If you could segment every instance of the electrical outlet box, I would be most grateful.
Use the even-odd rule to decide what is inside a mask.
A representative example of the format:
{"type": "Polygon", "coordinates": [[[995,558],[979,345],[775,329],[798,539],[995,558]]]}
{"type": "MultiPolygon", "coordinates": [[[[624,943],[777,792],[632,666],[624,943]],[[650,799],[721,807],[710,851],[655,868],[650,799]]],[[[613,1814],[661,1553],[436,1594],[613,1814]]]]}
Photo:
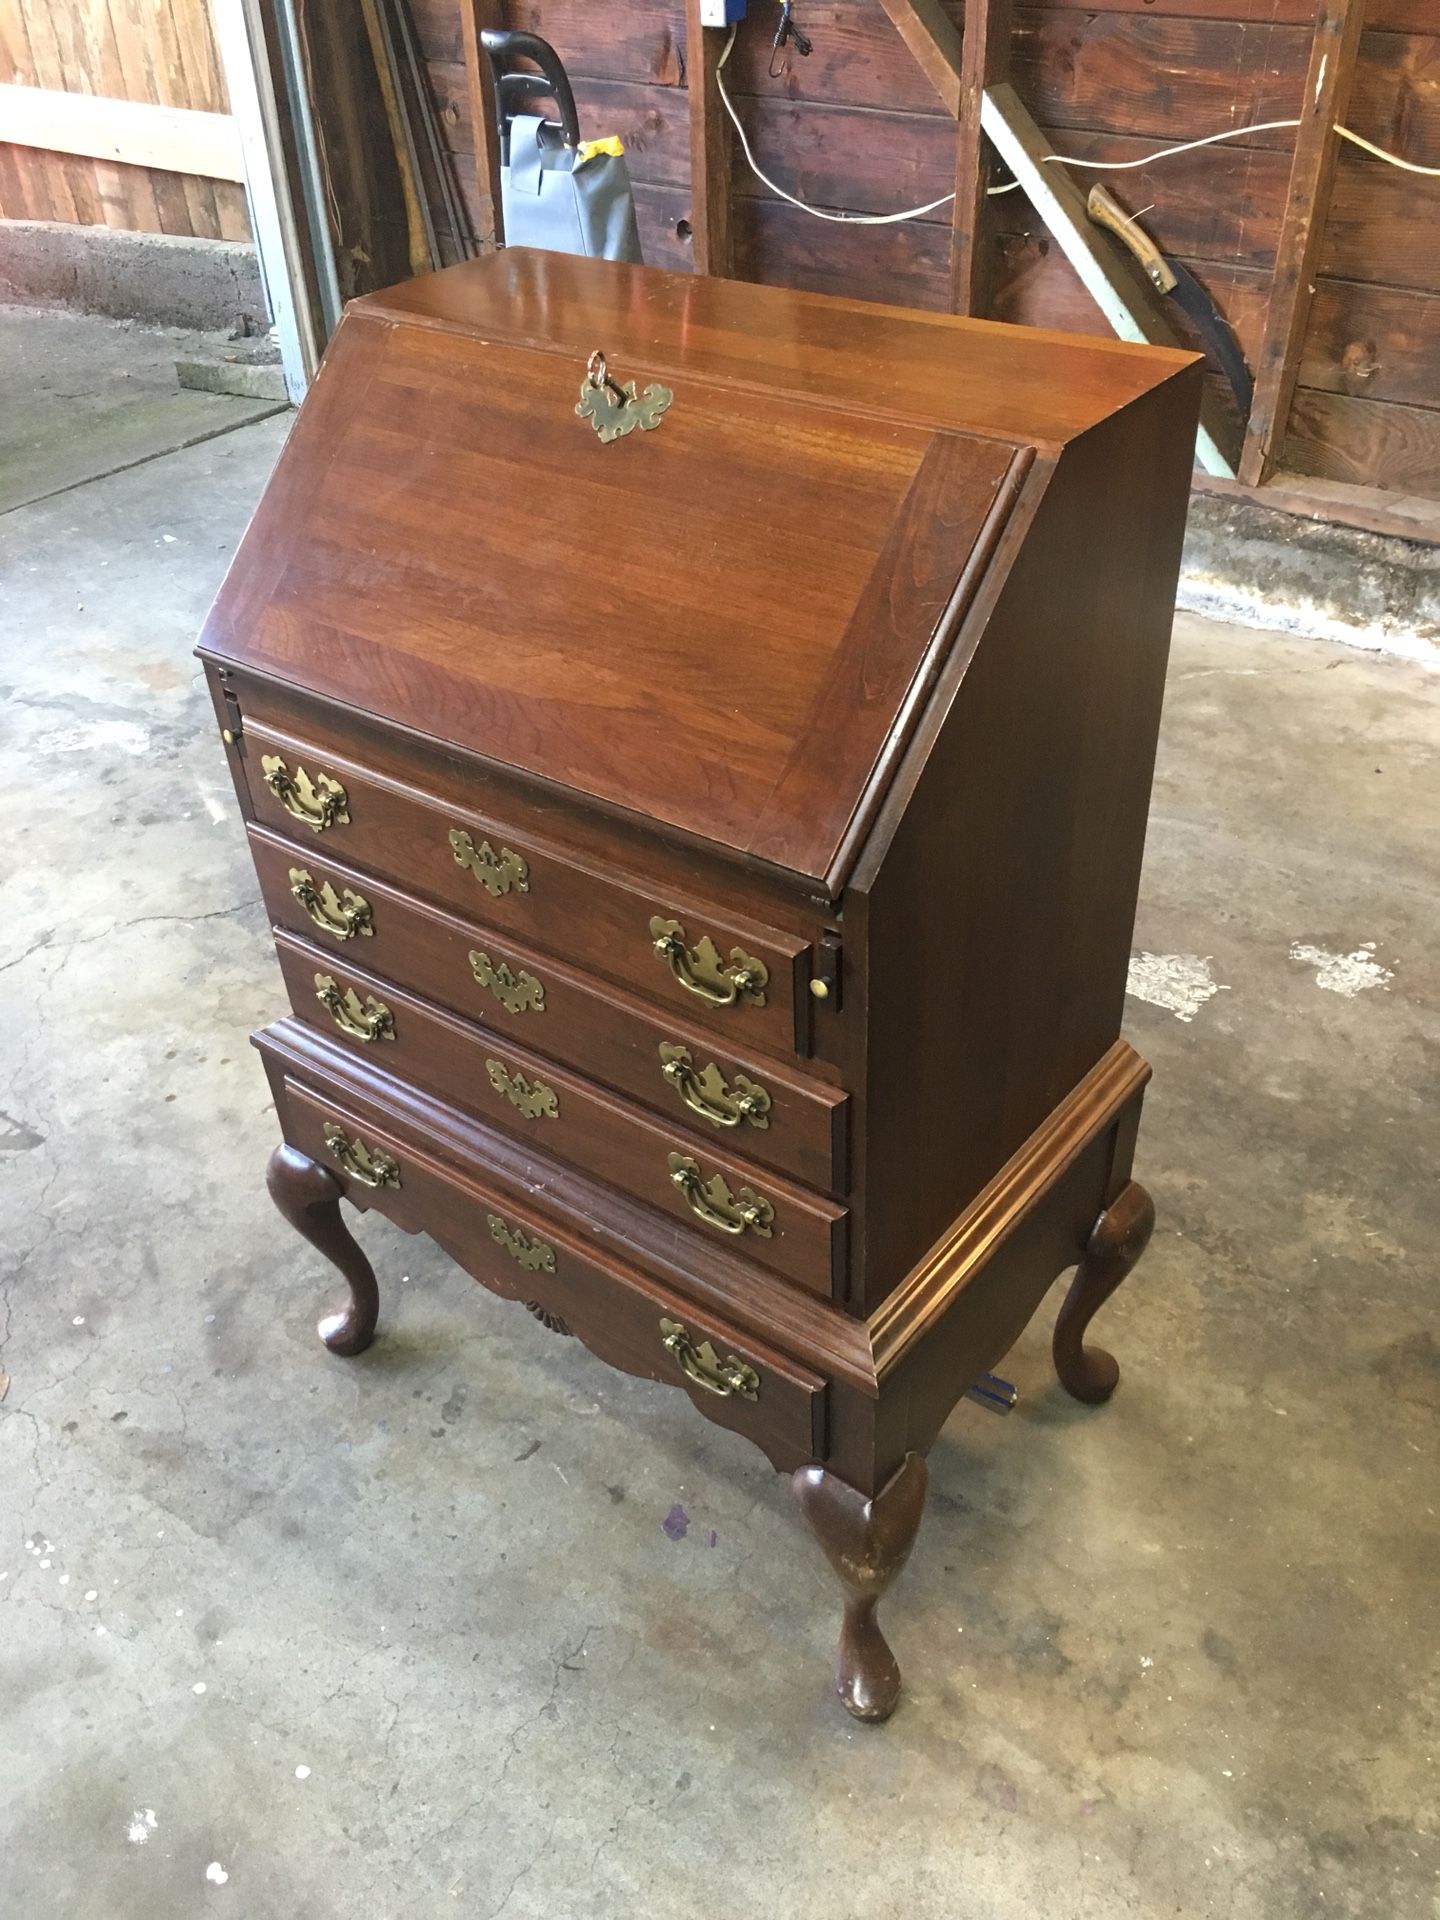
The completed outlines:
{"type": "Polygon", "coordinates": [[[727,27],[744,18],[746,11],[746,0],[701,0],[700,20],[703,27],[727,27]]]}

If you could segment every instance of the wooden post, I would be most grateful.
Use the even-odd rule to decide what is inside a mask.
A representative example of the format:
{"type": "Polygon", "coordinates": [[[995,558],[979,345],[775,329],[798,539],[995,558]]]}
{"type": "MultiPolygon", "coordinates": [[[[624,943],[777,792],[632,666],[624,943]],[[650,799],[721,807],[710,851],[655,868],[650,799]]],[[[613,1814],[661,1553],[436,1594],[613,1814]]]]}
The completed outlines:
{"type": "MultiPolygon", "coordinates": [[[[958,116],[961,103],[963,52],[962,38],[938,0],[882,0],[885,11],[949,111],[958,116]]],[[[976,0],[976,4],[983,6],[985,0],[976,0]]]]}
{"type": "MultiPolygon", "coordinates": [[[[1085,197],[1063,167],[1048,164],[1054,158],[1047,142],[1010,83],[1001,79],[979,88],[980,129],[1008,166],[1119,338],[1183,348],[1166,301],[1130,257],[1089,220],[1085,197]]],[[[881,0],[887,12],[950,111],[960,118],[965,55],[962,40],[937,0],[881,0]]],[[[1234,479],[1239,437],[1215,395],[1206,387],[1202,395],[1196,456],[1208,474],[1234,479]]],[[[999,47],[976,47],[973,25],[970,57],[982,72],[999,47]]],[[[974,229],[970,229],[971,258],[975,254],[974,229]]],[[[976,9],[988,0],[967,0],[976,9]]]]}
{"type": "Polygon", "coordinates": [[[1364,15],[1364,0],[1321,0],[1303,99],[1262,342],[1257,363],[1254,400],[1239,467],[1239,477],[1246,485],[1258,485],[1269,475],[1282,444],[1298,376],[1317,262],[1332,190],[1338,145],[1333,129],[1346,113],[1364,15]]]}
{"type": "MultiPolygon", "coordinates": [[[[1085,196],[1064,167],[1048,164],[1049,144],[1009,84],[1001,84],[983,92],[982,116],[985,132],[1022,187],[1085,286],[1120,339],[1186,348],[1170,317],[1168,305],[1131,256],[1089,219],[1085,196]]],[[[1207,472],[1232,479],[1239,437],[1208,385],[1203,389],[1196,455],[1207,472]]]]}
{"type": "Polygon", "coordinates": [[[988,311],[993,275],[993,235],[988,213],[988,145],[982,130],[982,107],[986,89],[1008,82],[1011,26],[1011,0],[966,0],[961,53],[961,78],[952,249],[952,310],[981,318],[988,311]]]}
{"type": "Polygon", "coordinates": [[[464,63],[473,131],[478,202],[475,238],[477,252],[489,252],[505,245],[501,191],[499,134],[493,69],[479,37],[483,31],[501,28],[499,0],[461,0],[461,11],[464,63]]]}
{"type": "Polygon", "coordinates": [[[695,272],[716,277],[734,277],[734,241],[732,219],[732,190],[733,132],[718,91],[716,72],[731,30],[701,26],[699,0],[686,0],[686,68],[690,124],[692,257],[695,272]]]}

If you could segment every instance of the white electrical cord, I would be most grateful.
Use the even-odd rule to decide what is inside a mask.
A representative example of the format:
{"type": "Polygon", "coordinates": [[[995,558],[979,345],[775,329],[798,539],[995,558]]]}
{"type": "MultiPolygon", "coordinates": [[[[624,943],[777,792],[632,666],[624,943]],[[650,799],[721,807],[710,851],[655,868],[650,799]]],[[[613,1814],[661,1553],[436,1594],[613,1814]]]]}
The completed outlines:
{"type": "MultiPolygon", "coordinates": [[[[1300,123],[1297,119],[1282,119],[1229,130],[1162,149],[1137,159],[1110,162],[1090,161],[1054,154],[1047,154],[1042,157],[1045,164],[1054,164],[1100,171],[1121,171],[1146,167],[1155,161],[1246,135],[1263,131],[1297,128],[1300,123]]],[[[986,190],[993,195],[1013,191],[1021,185],[1018,180],[986,190]]],[[[1337,127],[1336,132],[1347,132],[1337,127]]]]}
{"type": "Polygon", "coordinates": [[[815,207],[797,198],[769,178],[757,164],[744,127],[732,102],[724,80],[724,69],[734,45],[737,28],[733,25],[716,70],[716,84],[723,104],[736,130],[747,162],[754,175],[779,198],[816,218],[838,223],[877,226],[904,222],[937,210],[955,199],[953,192],[921,207],[886,215],[834,212],[815,207]]]}
{"type": "MultiPolygon", "coordinates": [[[[1248,134],[1271,130],[1296,128],[1302,123],[1297,119],[1283,119],[1227,131],[1162,149],[1138,159],[1115,162],[1090,161],[1053,154],[1043,156],[1045,163],[1103,171],[1130,170],[1145,167],[1158,160],[1248,134]]],[[[1408,172],[1430,177],[1440,177],[1440,169],[1407,160],[1376,145],[1342,124],[1336,123],[1333,129],[1337,136],[1363,149],[1372,155],[1408,172]]],[[[991,194],[1005,193],[1016,189],[1021,183],[1013,181],[987,190],[991,194]]]]}
{"type": "Polygon", "coordinates": [[[1337,124],[1334,129],[1336,134],[1372,155],[1408,172],[1430,177],[1440,177],[1440,167],[1427,166],[1407,160],[1378,146],[1344,126],[1337,124]]]}
{"type": "MultiPolygon", "coordinates": [[[[737,27],[733,25],[715,72],[717,88],[726,111],[737,132],[747,164],[757,179],[779,198],[811,216],[836,223],[874,225],[897,224],[924,216],[954,202],[953,191],[923,206],[883,215],[829,211],[802,201],[769,178],[758,165],[745,130],[725,84],[724,71],[735,42],[737,27]]],[[[1141,168],[1168,157],[1258,132],[1299,127],[1298,119],[1281,119],[1221,132],[1159,150],[1135,160],[1103,162],[1056,154],[1044,155],[1045,163],[1096,171],[1120,171],[1141,168]]],[[[1339,123],[1333,128],[1337,135],[1378,158],[1411,173],[1440,179],[1440,169],[1409,161],[1378,146],[1339,123]]],[[[1015,181],[986,189],[991,196],[1017,190],[1022,183],[1015,181]]]]}

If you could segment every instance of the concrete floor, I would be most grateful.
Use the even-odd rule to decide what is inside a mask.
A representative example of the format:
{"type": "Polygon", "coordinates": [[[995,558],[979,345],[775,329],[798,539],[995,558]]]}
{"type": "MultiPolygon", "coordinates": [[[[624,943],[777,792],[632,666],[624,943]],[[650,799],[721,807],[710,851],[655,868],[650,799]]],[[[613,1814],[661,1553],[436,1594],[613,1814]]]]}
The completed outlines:
{"type": "Polygon", "coordinates": [[[180,387],[175,372],[178,357],[219,359],[227,344],[224,336],[177,328],[146,328],[89,315],[51,313],[0,304],[0,513],[211,437],[278,411],[276,403],[180,387]]]}
{"type": "Polygon", "coordinates": [[[930,1514],[886,1617],[909,1680],[906,1703],[883,1731],[850,1723],[830,1697],[835,1588],[763,1458],[666,1391],[610,1372],[376,1218],[360,1225],[385,1287],[383,1338],[358,1362],[330,1359],[311,1333],[330,1275],[269,1207],[260,1176],[276,1130],[246,1033],[280,1009],[281,989],[191,641],[285,430],[272,418],[1,518],[0,1209],[8,1392],[0,1405],[0,1913],[12,1920],[483,1916],[487,1920],[685,1920],[714,1913],[919,1920],[1436,1915],[1437,1414],[1435,1100],[1440,1021],[1435,942],[1440,679],[1341,649],[1180,620],[1142,904],[1129,1032],[1157,1069],[1139,1156],[1161,1220],[1150,1254],[1105,1317],[1125,1378],[1107,1410],[1081,1410],[1056,1390],[1038,1325],[1010,1357],[1022,1402],[1006,1421],[964,1404],[933,1451],[930,1514]],[[692,1524],[675,1540],[660,1525],[677,1502],[692,1524]]]}

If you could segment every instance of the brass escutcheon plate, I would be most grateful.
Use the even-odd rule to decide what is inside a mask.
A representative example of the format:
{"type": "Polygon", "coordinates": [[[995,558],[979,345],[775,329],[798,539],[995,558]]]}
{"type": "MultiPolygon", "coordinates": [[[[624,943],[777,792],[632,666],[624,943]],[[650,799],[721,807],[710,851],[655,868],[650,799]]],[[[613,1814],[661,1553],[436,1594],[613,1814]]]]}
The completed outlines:
{"type": "Polygon", "coordinates": [[[492,898],[502,897],[513,890],[520,893],[529,893],[529,871],[527,862],[510,848],[502,847],[498,855],[487,840],[476,847],[470,834],[460,829],[450,829],[448,838],[457,864],[473,873],[476,879],[492,898]]]}
{"type": "Polygon", "coordinates": [[[590,420],[602,444],[608,444],[635,431],[653,431],[674,400],[673,391],[655,383],[648,384],[643,395],[637,395],[637,383],[633,379],[622,385],[609,375],[605,355],[598,350],[590,356],[575,413],[582,418],[590,420]]]}
{"type": "Polygon", "coordinates": [[[488,955],[473,949],[469,954],[469,962],[476,982],[491,992],[507,1011],[517,1014],[527,1011],[543,1012],[545,1004],[544,986],[526,970],[516,972],[504,963],[492,963],[488,955]]]}
{"type": "Polygon", "coordinates": [[[556,1272],[556,1262],[553,1250],[541,1240],[532,1238],[519,1228],[512,1228],[497,1214],[490,1213],[485,1217],[492,1237],[523,1270],[534,1272],[556,1272]]]}
{"type": "Polygon", "coordinates": [[[560,1115],[558,1098],[552,1089],[539,1080],[531,1081],[522,1073],[509,1071],[499,1060],[486,1059],[486,1072],[492,1087],[525,1117],[558,1119],[560,1115]]]}

